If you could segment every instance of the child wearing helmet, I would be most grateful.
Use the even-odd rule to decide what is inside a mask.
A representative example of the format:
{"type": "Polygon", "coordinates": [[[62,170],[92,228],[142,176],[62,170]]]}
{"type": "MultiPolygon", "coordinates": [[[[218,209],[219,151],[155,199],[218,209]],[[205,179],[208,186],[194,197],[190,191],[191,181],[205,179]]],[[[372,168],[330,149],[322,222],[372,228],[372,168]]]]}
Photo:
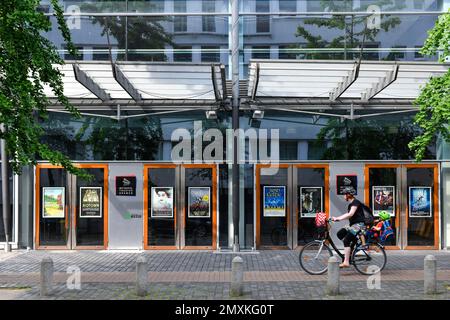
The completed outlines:
{"type": "Polygon", "coordinates": [[[378,233],[380,233],[381,239],[380,240],[384,241],[390,236],[393,234],[392,228],[391,227],[389,221],[391,217],[390,214],[385,211],[381,211],[378,217],[379,218],[374,221],[374,225],[371,229],[370,231],[374,234],[378,235],[378,233]]]}

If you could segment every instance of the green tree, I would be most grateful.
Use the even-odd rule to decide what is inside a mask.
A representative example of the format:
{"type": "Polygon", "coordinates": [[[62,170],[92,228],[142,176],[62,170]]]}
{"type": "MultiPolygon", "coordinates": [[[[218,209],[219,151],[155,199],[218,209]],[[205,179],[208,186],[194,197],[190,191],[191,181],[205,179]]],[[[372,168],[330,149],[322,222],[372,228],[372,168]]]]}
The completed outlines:
{"type": "MultiPolygon", "coordinates": [[[[50,20],[42,13],[38,11],[39,0],[2,0],[0,10],[0,121],[4,126],[4,131],[0,134],[0,138],[6,140],[6,150],[11,160],[13,172],[20,173],[23,166],[36,163],[37,158],[48,160],[53,164],[62,165],[70,172],[81,176],[85,178],[90,177],[81,170],[76,168],[65,155],[56,151],[40,140],[43,130],[39,122],[39,118],[46,118],[50,100],[43,89],[47,85],[53,91],[56,100],[74,116],[79,116],[78,112],[64,95],[62,79],[63,75],[57,67],[64,64],[55,47],[49,40],[44,37],[44,33],[50,31],[52,27],[50,20]]],[[[70,33],[63,17],[63,11],[57,0],[51,0],[58,26],[71,54],[76,54],[75,49],[71,41],[70,33]]]]}
{"type": "MultiPolygon", "coordinates": [[[[337,118],[331,118],[328,122],[326,126],[322,128],[317,137],[316,146],[323,148],[322,159],[347,160],[364,160],[409,159],[414,158],[414,154],[407,146],[408,142],[414,139],[419,133],[420,129],[412,122],[410,117],[393,117],[390,119],[383,120],[379,118],[357,119],[353,120],[337,118]]],[[[429,159],[433,156],[430,150],[426,149],[424,152],[424,157],[429,159]]]]}
{"type": "MultiPolygon", "coordinates": [[[[415,118],[415,123],[423,130],[422,134],[417,136],[414,140],[409,143],[409,148],[415,152],[415,157],[417,161],[421,161],[424,157],[426,149],[437,135],[441,135],[444,141],[450,142],[450,132],[449,128],[450,118],[450,71],[441,76],[431,78],[429,82],[423,87],[419,97],[415,100],[415,104],[420,108],[415,118]]],[[[433,29],[428,32],[428,37],[423,46],[420,52],[424,55],[432,56],[440,54],[439,62],[443,62],[446,57],[450,57],[450,14],[444,14],[440,16],[433,29]]]]}
{"type": "MultiPolygon", "coordinates": [[[[400,17],[392,17],[389,15],[381,15],[380,29],[374,28],[372,29],[366,28],[367,16],[355,16],[333,15],[332,18],[308,18],[304,20],[303,25],[298,25],[296,35],[297,37],[301,37],[307,42],[299,46],[308,49],[330,49],[327,51],[339,50],[338,52],[328,52],[325,50],[311,53],[306,56],[311,59],[352,59],[359,57],[359,53],[351,52],[354,49],[368,42],[375,42],[376,37],[381,30],[387,31],[401,23],[400,17]],[[324,33],[324,28],[329,29],[331,34],[336,33],[336,36],[330,40],[320,34],[324,33]],[[319,28],[316,35],[313,27],[319,28]],[[342,52],[338,49],[343,49],[342,52]]],[[[401,7],[394,4],[392,0],[377,0],[360,4],[360,7],[354,9],[354,0],[320,0],[322,8],[330,12],[348,12],[352,11],[363,12],[367,11],[369,5],[376,5],[385,10],[389,10],[400,9],[401,7]]],[[[368,58],[371,56],[367,54],[363,58],[368,58]]]]}
{"type": "MultiPolygon", "coordinates": [[[[130,17],[118,16],[113,18],[107,17],[92,17],[92,23],[102,26],[102,36],[106,35],[107,31],[117,40],[118,48],[123,49],[127,48],[132,51],[141,49],[152,50],[156,50],[156,53],[147,54],[131,53],[128,54],[128,60],[151,61],[163,61],[167,60],[166,54],[159,52],[164,50],[166,45],[174,45],[172,41],[172,36],[166,32],[162,24],[163,22],[170,21],[171,18],[163,15],[159,17],[130,17]]],[[[109,0],[98,0],[92,3],[86,3],[82,5],[82,10],[89,12],[112,12],[117,9],[117,4],[109,0]]],[[[129,11],[142,12],[150,12],[154,11],[156,4],[148,1],[141,0],[132,2],[129,11]]],[[[124,54],[117,55],[121,61],[124,59],[124,54]]]]}

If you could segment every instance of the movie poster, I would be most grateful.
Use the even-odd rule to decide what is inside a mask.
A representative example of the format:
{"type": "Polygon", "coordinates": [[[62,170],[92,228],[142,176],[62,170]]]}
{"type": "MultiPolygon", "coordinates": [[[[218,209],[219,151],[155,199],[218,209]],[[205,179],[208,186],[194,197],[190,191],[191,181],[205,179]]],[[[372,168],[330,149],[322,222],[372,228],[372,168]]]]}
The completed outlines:
{"type": "Polygon", "coordinates": [[[339,195],[343,195],[345,190],[353,190],[355,195],[357,195],[357,175],[337,175],[336,178],[336,182],[337,194],[339,195]]]}
{"type": "Polygon", "coordinates": [[[284,217],[286,213],[286,205],[285,186],[264,186],[263,189],[264,201],[263,206],[264,210],[263,213],[264,217],[284,217]]]}
{"type": "Polygon", "coordinates": [[[301,217],[306,218],[315,217],[317,212],[323,212],[323,206],[322,195],[323,197],[322,187],[300,187],[300,209],[301,217]]]}
{"type": "Polygon", "coordinates": [[[211,206],[210,205],[210,187],[188,187],[188,218],[209,218],[211,214],[210,213],[211,206]]]}
{"type": "Polygon", "coordinates": [[[151,187],[151,218],[173,218],[173,187],[151,187]]]}
{"type": "Polygon", "coordinates": [[[432,212],[431,191],[431,187],[409,187],[409,217],[432,217],[432,212]]]}
{"type": "Polygon", "coordinates": [[[42,198],[43,218],[65,218],[65,187],[42,187],[42,198]]]}
{"type": "Polygon", "coordinates": [[[102,187],[80,187],[80,210],[79,214],[80,218],[102,218],[102,208],[101,204],[102,198],[102,187]]]}
{"type": "Polygon", "coordinates": [[[392,216],[395,216],[395,186],[372,186],[372,207],[374,216],[378,216],[381,211],[384,211],[388,213],[392,216]]]}

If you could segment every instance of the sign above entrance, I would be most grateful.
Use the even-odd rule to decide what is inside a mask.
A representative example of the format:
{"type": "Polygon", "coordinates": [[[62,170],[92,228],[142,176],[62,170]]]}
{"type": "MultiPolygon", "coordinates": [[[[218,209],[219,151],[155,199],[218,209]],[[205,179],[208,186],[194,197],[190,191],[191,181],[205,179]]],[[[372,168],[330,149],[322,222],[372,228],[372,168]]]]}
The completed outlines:
{"type": "Polygon", "coordinates": [[[116,196],[136,196],[136,176],[116,176],[116,181],[115,179],[116,187],[116,196]]]}
{"type": "Polygon", "coordinates": [[[357,175],[353,174],[350,174],[346,175],[337,175],[336,178],[336,191],[338,195],[343,195],[346,190],[353,190],[355,195],[357,195],[357,175]]]}

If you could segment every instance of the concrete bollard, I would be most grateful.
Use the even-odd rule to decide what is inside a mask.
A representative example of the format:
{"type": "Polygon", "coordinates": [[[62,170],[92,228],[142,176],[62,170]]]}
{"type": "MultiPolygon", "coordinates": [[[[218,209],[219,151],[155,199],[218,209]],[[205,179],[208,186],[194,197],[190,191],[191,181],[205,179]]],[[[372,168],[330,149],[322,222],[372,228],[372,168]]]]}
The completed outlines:
{"type": "Polygon", "coordinates": [[[242,296],[243,292],[243,260],[241,257],[237,256],[232,261],[231,283],[230,294],[231,297],[235,297],[242,296]]]}
{"type": "Polygon", "coordinates": [[[147,268],[147,261],[145,257],[143,256],[139,256],[136,262],[136,291],[138,296],[145,296],[147,293],[148,273],[147,268]]]}
{"type": "Polygon", "coordinates": [[[48,296],[51,295],[53,288],[53,274],[54,270],[53,261],[50,257],[46,257],[42,259],[40,269],[40,295],[44,297],[44,296],[48,296]]]}
{"type": "Polygon", "coordinates": [[[427,255],[424,260],[424,293],[427,294],[435,294],[437,291],[437,264],[435,256],[431,255],[427,255]]]}
{"type": "Polygon", "coordinates": [[[338,259],[334,256],[333,256],[329,258],[328,263],[328,274],[326,290],[326,294],[329,295],[338,295],[339,293],[340,282],[339,263],[338,259]]]}

